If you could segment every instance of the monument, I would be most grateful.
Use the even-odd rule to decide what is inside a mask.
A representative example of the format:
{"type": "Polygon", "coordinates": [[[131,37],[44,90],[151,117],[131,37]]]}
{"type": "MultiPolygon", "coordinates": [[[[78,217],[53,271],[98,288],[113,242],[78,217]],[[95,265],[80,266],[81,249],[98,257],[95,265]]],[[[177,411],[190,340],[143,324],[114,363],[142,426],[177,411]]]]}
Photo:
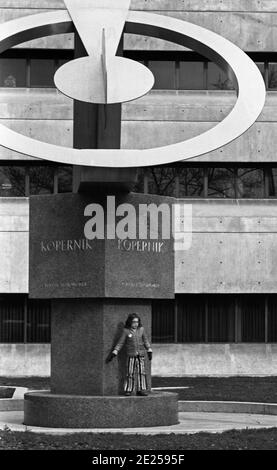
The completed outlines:
{"type": "MultiPolygon", "coordinates": [[[[130,312],[139,315],[148,334],[151,330],[151,299],[174,299],[174,236],[172,225],[174,198],[131,193],[138,167],[168,163],[188,159],[219,147],[236,138],[253,124],[263,108],[265,96],[264,84],[257,68],[245,54],[228,41],[211,32],[176,19],[129,10],[131,0],[64,0],[68,11],[42,14],[13,21],[5,25],[0,35],[0,51],[21,42],[48,34],[75,32],[75,59],[64,65],[55,73],[55,84],[60,91],[74,100],[74,149],[69,149],[35,141],[0,125],[0,144],[17,151],[47,160],[74,164],[74,193],[30,197],[30,253],[29,294],[31,298],[52,299],[51,348],[51,390],[25,394],[24,424],[33,426],[87,428],[156,426],[176,424],[178,420],[177,394],[172,393],[151,393],[144,397],[133,395],[125,398],[122,393],[126,358],[123,352],[111,363],[107,359],[122,332],[123,325],[130,312]],[[204,134],[188,141],[157,149],[137,150],[121,150],[120,145],[121,123],[121,103],[140,97],[153,88],[154,76],[145,66],[123,57],[123,33],[141,34],[158,37],[195,49],[216,61],[224,68],[230,68],[239,89],[238,100],[230,114],[219,124],[204,134]],[[159,222],[159,213],[164,212],[170,232],[169,237],[159,222]]],[[[149,393],[151,388],[151,364],[146,360],[149,393]]]]}

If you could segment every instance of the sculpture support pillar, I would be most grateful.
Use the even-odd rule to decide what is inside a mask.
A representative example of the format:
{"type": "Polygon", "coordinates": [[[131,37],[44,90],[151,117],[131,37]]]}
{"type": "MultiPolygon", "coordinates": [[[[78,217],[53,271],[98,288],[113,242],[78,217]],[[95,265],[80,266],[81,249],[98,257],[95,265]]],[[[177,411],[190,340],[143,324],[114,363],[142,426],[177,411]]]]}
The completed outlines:
{"type": "MultiPolygon", "coordinates": [[[[88,103],[74,100],[73,147],[79,149],[91,148],[106,149],[119,149],[121,144],[121,120],[122,108],[121,104],[112,104],[108,105],[88,103]]],[[[102,190],[106,187],[113,192],[120,190],[123,191],[129,191],[137,180],[137,168],[121,168],[117,169],[96,167],[95,168],[80,166],[73,166],[73,192],[88,192],[102,190]]],[[[87,53],[77,32],[75,34],[75,58],[83,57],[87,53]]],[[[119,46],[118,54],[123,55],[123,38],[119,46]]]]}

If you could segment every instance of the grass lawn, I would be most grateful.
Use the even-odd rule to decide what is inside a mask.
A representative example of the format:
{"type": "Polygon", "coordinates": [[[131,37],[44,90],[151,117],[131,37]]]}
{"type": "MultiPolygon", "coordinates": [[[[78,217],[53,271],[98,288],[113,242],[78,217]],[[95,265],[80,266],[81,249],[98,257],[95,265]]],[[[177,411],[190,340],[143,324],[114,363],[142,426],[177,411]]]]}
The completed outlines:
{"type": "MultiPolygon", "coordinates": [[[[176,389],[180,400],[216,400],[237,401],[268,402],[277,403],[277,376],[275,377],[221,377],[217,378],[209,377],[172,377],[168,378],[158,377],[152,377],[152,387],[181,387],[179,386],[190,387],[187,389],[176,389]]],[[[20,386],[32,389],[50,389],[50,378],[29,377],[15,378],[0,377],[0,385],[20,386]]]]}
{"type": "Polygon", "coordinates": [[[162,378],[154,377],[152,383],[152,387],[181,386],[187,386],[191,388],[180,390],[176,390],[180,400],[212,400],[262,402],[266,402],[277,403],[277,376],[273,377],[220,377],[216,378],[208,377],[196,377],[192,378],[186,377],[180,378],[176,377],[168,378],[162,378]]]}
{"type": "Polygon", "coordinates": [[[78,434],[62,436],[54,436],[24,432],[0,431],[0,450],[234,450],[277,450],[277,428],[272,429],[249,430],[237,431],[228,431],[221,434],[197,433],[199,434],[181,436],[172,434],[168,435],[146,436],[137,435],[129,436],[121,434],[78,434]]]}
{"type": "MultiPolygon", "coordinates": [[[[277,427],[273,429],[245,430],[241,431],[234,430],[218,434],[202,433],[190,435],[164,435],[150,436],[114,434],[105,433],[96,435],[76,433],[72,435],[55,436],[25,432],[0,431],[0,450],[126,450],[232,450],[277,450],[277,427]]],[[[223,378],[201,377],[172,377],[168,378],[152,377],[152,387],[190,387],[186,389],[176,389],[180,400],[225,400],[240,401],[277,402],[277,376],[275,377],[233,377],[223,378]]],[[[0,377],[0,385],[20,386],[32,389],[50,389],[50,378],[29,377],[14,378],[0,377]]]]}

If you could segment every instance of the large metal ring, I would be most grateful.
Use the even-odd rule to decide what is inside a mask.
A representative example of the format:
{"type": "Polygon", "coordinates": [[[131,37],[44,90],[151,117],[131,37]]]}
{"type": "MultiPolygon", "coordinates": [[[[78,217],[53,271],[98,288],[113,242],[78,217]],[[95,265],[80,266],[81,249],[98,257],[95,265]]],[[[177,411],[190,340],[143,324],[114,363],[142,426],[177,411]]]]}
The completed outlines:
{"type": "MultiPolygon", "coordinates": [[[[0,125],[0,144],[14,151],[41,159],[59,163],[88,166],[109,167],[145,167],[155,165],[166,164],[193,158],[215,150],[227,144],[241,135],[251,127],[261,113],[264,105],[266,93],[263,79],[256,65],[242,50],[226,39],[204,28],[170,17],[142,12],[130,11],[128,15],[124,32],[155,37],[176,43],[194,50],[206,56],[217,63],[223,68],[230,71],[238,88],[238,98],[235,105],[229,115],[214,127],[198,136],[185,141],[163,147],[142,150],[124,149],[77,149],[67,148],[35,140],[0,125]]],[[[0,28],[0,53],[13,46],[26,41],[49,35],[74,32],[74,25],[67,11],[57,11],[20,18],[3,24],[0,28]]]]}

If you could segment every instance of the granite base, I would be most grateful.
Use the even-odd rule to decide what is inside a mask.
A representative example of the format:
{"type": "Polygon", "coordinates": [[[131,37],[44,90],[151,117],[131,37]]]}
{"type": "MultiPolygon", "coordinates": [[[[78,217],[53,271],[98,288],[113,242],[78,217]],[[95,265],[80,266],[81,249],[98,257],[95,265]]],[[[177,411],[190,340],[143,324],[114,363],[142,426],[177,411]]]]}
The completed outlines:
{"type": "Polygon", "coordinates": [[[92,396],[58,395],[47,392],[34,392],[26,393],[24,397],[24,425],[33,426],[55,428],[113,428],[166,426],[173,425],[178,423],[178,395],[174,393],[163,392],[161,393],[153,392],[144,397],[135,395],[130,397],[120,396],[92,396]]]}

